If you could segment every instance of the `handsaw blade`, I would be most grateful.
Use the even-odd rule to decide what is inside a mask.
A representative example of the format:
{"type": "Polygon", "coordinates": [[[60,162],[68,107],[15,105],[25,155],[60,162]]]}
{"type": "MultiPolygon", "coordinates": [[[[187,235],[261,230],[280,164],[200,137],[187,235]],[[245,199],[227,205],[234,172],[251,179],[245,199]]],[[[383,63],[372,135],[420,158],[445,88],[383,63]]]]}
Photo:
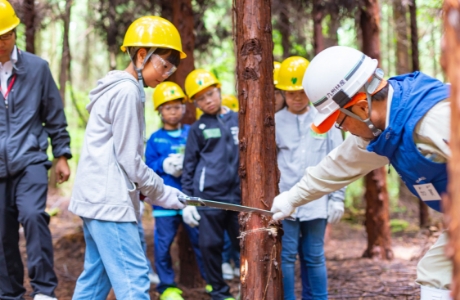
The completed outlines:
{"type": "MultiPolygon", "coordinates": [[[[274,213],[270,211],[251,207],[228,203],[210,200],[202,199],[200,197],[180,196],[177,198],[183,203],[187,205],[196,206],[204,206],[239,212],[256,213],[272,217],[274,213]]],[[[292,217],[288,219],[293,219],[292,217]]]]}

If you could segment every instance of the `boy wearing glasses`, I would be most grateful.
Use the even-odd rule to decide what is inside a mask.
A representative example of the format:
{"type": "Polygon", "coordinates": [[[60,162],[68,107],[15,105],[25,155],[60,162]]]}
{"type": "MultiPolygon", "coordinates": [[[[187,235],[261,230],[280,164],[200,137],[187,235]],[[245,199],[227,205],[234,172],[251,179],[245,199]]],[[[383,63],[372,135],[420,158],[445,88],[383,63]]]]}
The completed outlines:
{"type": "MultiPolygon", "coordinates": [[[[180,124],[185,112],[185,103],[186,97],[180,86],[175,83],[168,81],[158,85],[153,94],[154,109],[158,111],[163,123],[163,127],[151,135],[148,141],[145,154],[146,164],[163,178],[165,184],[181,190],[181,177],[185,146],[190,126],[180,124]]],[[[156,287],[161,299],[173,299],[178,300],[182,299],[182,291],[177,287],[170,253],[170,249],[180,224],[183,223],[181,210],[166,209],[154,204],[153,216],[155,217],[154,244],[155,267],[161,282],[156,287]]],[[[194,228],[198,223],[191,225],[183,224],[192,245],[201,275],[205,278],[204,269],[198,243],[198,228],[194,228]]]]}
{"type": "MultiPolygon", "coordinates": [[[[200,119],[191,126],[186,146],[182,178],[182,189],[185,194],[218,201],[237,204],[241,204],[241,197],[240,182],[238,174],[239,157],[238,140],[238,117],[236,113],[221,105],[220,83],[211,72],[199,69],[188,74],[185,83],[185,88],[187,95],[203,113],[200,119]]],[[[197,208],[189,205],[183,212],[184,221],[192,226],[199,224],[199,242],[207,278],[212,287],[211,295],[213,300],[234,299],[230,293],[230,288],[223,279],[222,270],[222,256],[224,241],[224,231],[226,230],[234,247],[239,251],[239,243],[237,239],[239,234],[238,213],[235,212],[204,207],[197,208]]]]}
{"type": "Polygon", "coordinates": [[[57,160],[55,172],[59,184],[68,180],[70,172],[67,160],[71,158],[70,141],[61,97],[52,76],[47,62],[34,55],[17,49],[15,28],[21,23],[9,1],[0,0],[0,180],[0,299],[22,299],[26,291],[23,285],[24,270],[19,249],[19,223],[23,227],[26,240],[28,274],[33,291],[34,300],[47,300],[56,299],[54,292],[57,285],[57,278],[53,268],[53,252],[52,239],[48,225],[51,217],[45,212],[48,184],[48,169],[52,166],[46,153],[50,139],[54,156],[57,160]]]}
{"type": "MultiPolygon", "coordinates": [[[[325,134],[318,134],[309,129],[317,113],[309,107],[310,102],[303,90],[301,83],[309,62],[303,57],[294,56],[288,58],[282,62],[279,71],[276,86],[285,98],[286,106],[275,114],[275,123],[276,141],[278,152],[277,158],[280,175],[279,189],[281,193],[290,189],[303,175],[306,168],[310,166],[314,166],[331,151],[342,143],[342,138],[340,130],[335,129],[325,134]]],[[[282,238],[282,263],[284,294],[284,300],[295,300],[294,286],[295,282],[295,263],[299,253],[302,275],[302,299],[327,299],[327,273],[324,252],[324,236],[327,223],[338,223],[344,211],[344,188],[327,195],[320,197],[311,203],[299,207],[292,215],[295,219],[294,221],[288,220],[283,221],[284,234],[282,238]]]]}
{"type": "Polygon", "coordinates": [[[112,287],[117,299],[148,300],[150,287],[148,262],[141,244],[137,223],[140,218],[140,209],[139,192],[146,196],[150,203],[173,209],[181,209],[185,206],[176,198],[181,192],[176,188],[165,185],[163,179],[145,164],[142,158],[143,154],[145,122],[144,117],[144,86],[155,87],[173,73],[181,59],[186,57],[182,50],[181,40],[178,32],[172,23],[162,18],[154,16],[145,16],[134,21],[127,30],[121,49],[129,54],[131,62],[125,70],[112,71],[98,81],[97,87],[90,92],[90,103],[86,106],[90,114],[71,199],[69,210],[83,219],[83,228],[86,245],[84,270],[77,280],[73,300],[105,299],[112,287]]]}

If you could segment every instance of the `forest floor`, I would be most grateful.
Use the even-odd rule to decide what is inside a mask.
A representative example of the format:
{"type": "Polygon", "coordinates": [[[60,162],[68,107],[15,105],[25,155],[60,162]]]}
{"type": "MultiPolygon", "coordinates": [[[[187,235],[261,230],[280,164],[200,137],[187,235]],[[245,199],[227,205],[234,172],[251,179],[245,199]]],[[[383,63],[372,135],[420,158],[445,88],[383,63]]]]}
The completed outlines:
{"type": "MultiPolygon", "coordinates": [[[[367,245],[366,233],[361,218],[352,218],[346,215],[340,223],[330,227],[326,242],[325,250],[327,262],[329,294],[329,299],[419,299],[419,288],[414,282],[416,275],[416,266],[419,259],[436,240],[441,231],[440,215],[430,210],[431,216],[431,227],[419,231],[417,224],[418,220],[414,217],[404,218],[410,224],[405,230],[392,234],[392,247],[395,257],[390,261],[384,261],[377,258],[371,259],[361,257],[367,245]]],[[[82,223],[80,219],[67,211],[68,199],[55,196],[49,198],[48,207],[59,207],[59,213],[51,218],[50,226],[54,243],[55,269],[59,278],[59,285],[56,291],[57,297],[61,300],[71,299],[74,289],[76,280],[81,272],[83,267],[85,245],[81,227],[82,223]]],[[[147,210],[144,216],[144,226],[148,247],[149,256],[153,264],[153,219],[147,210]]],[[[183,298],[193,300],[210,299],[203,289],[184,289],[183,298]]],[[[296,270],[296,290],[297,298],[301,299],[301,288],[299,266],[296,270]]],[[[177,245],[173,244],[172,251],[175,268],[178,272],[179,267],[177,259],[178,255],[177,245]]],[[[238,278],[228,282],[234,295],[238,295],[238,278]]],[[[24,262],[26,259],[25,243],[21,227],[21,239],[20,246],[24,262]]],[[[28,296],[31,292],[26,267],[25,283],[27,290],[26,300],[32,299],[28,296]]],[[[160,299],[153,284],[150,293],[152,300],[160,299]]],[[[114,300],[114,296],[112,292],[107,299],[114,300]]]]}

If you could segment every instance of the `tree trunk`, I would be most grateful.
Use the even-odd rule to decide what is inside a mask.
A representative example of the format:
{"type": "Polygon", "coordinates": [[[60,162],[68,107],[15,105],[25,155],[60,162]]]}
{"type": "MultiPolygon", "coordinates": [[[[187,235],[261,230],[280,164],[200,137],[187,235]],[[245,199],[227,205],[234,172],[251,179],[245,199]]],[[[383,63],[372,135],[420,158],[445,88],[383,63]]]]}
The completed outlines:
{"type": "Polygon", "coordinates": [[[338,44],[338,30],[340,27],[340,21],[338,12],[334,11],[330,11],[330,18],[328,26],[328,35],[326,39],[325,40],[325,48],[326,48],[339,45],[338,44]]]}
{"type": "Polygon", "coordinates": [[[411,0],[411,2],[409,6],[410,16],[410,23],[411,43],[412,65],[412,71],[416,71],[420,70],[419,58],[418,39],[418,30],[416,13],[417,9],[416,4],[416,0],[411,0]]]}
{"type": "Polygon", "coordinates": [[[282,41],[283,55],[283,59],[285,59],[289,57],[290,53],[290,51],[289,51],[291,47],[289,39],[290,34],[290,30],[289,11],[289,6],[288,8],[289,3],[286,1],[281,0],[279,3],[280,10],[279,13],[279,28],[281,35],[282,41]]]}
{"type": "Polygon", "coordinates": [[[26,28],[25,32],[26,38],[26,51],[30,53],[35,53],[35,35],[36,31],[35,22],[36,16],[35,5],[35,1],[33,0],[24,0],[23,4],[24,16],[24,23],[26,28]]]}
{"type": "Polygon", "coordinates": [[[460,187],[458,183],[460,176],[460,165],[457,163],[460,158],[460,92],[459,90],[460,84],[460,7],[458,1],[454,0],[444,0],[444,29],[445,33],[443,47],[443,53],[448,81],[452,84],[450,97],[451,103],[451,134],[449,143],[451,150],[451,157],[448,164],[449,179],[448,190],[448,196],[443,196],[443,210],[445,214],[446,226],[449,236],[449,243],[446,248],[446,254],[452,258],[453,266],[453,277],[451,286],[452,296],[453,300],[460,300],[460,187]]]}
{"type": "Polygon", "coordinates": [[[66,83],[68,79],[68,73],[71,57],[70,53],[69,38],[69,29],[71,13],[72,0],[66,0],[65,11],[62,15],[63,27],[63,42],[61,60],[60,73],[59,77],[60,93],[61,98],[63,102],[65,108],[66,83]]]}
{"type": "MultiPolygon", "coordinates": [[[[273,199],[278,192],[279,173],[276,161],[275,127],[274,120],[274,105],[265,99],[274,99],[273,76],[273,48],[271,18],[271,4],[269,0],[240,0],[234,2],[234,26],[236,26],[237,70],[238,95],[240,106],[239,130],[240,146],[240,161],[239,174],[241,179],[242,199],[243,205],[265,209],[270,209],[273,199]]],[[[275,300],[283,299],[283,294],[281,264],[281,243],[282,229],[278,223],[271,222],[269,218],[256,214],[240,214],[241,236],[241,299],[271,299],[275,300]]]]}
{"type": "Polygon", "coordinates": [[[109,52],[109,64],[110,70],[115,70],[117,66],[116,63],[116,56],[119,51],[119,47],[117,39],[118,27],[117,29],[116,18],[117,13],[116,9],[117,1],[113,0],[109,0],[110,5],[106,14],[109,23],[107,27],[107,44],[109,52]]]}
{"type": "MultiPolygon", "coordinates": [[[[365,177],[366,187],[365,200],[366,198],[366,219],[365,224],[368,237],[368,245],[363,255],[365,257],[373,257],[379,252],[382,259],[391,259],[393,255],[391,248],[391,240],[389,222],[389,199],[386,184],[386,172],[384,166],[371,172],[365,177]]],[[[378,0],[365,0],[361,10],[360,24],[362,32],[363,48],[363,52],[367,55],[375,59],[380,60],[380,44],[379,35],[380,25],[378,0]]]]}
{"type": "Polygon", "coordinates": [[[408,28],[406,13],[407,9],[403,3],[403,0],[393,0],[393,19],[395,24],[396,38],[396,70],[397,74],[404,74],[410,72],[409,61],[409,44],[407,32],[408,28]]]}
{"type": "Polygon", "coordinates": [[[312,15],[313,21],[313,44],[314,54],[316,55],[320,52],[325,49],[324,37],[323,35],[322,28],[323,12],[323,8],[320,0],[314,0],[313,3],[312,15]]]}
{"type": "MultiPolygon", "coordinates": [[[[193,31],[194,27],[194,21],[191,0],[176,0],[172,2],[172,7],[168,7],[166,3],[162,3],[162,13],[170,13],[169,8],[172,9],[172,21],[180,33],[183,50],[188,56],[182,60],[176,72],[168,79],[175,82],[184,88],[185,79],[188,74],[194,70],[194,59],[193,55],[195,40],[195,36],[193,31]]],[[[179,283],[188,288],[194,288],[203,287],[205,283],[200,274],[194,252],[189,238],[182,225],[178,233],[179,258],[180,262],[179,283]]],[[[182,121],[185,124],[192,124],[196,119],[196,113],[195,106],[190,102],[186,104],[186,112],[182,121]]]]}

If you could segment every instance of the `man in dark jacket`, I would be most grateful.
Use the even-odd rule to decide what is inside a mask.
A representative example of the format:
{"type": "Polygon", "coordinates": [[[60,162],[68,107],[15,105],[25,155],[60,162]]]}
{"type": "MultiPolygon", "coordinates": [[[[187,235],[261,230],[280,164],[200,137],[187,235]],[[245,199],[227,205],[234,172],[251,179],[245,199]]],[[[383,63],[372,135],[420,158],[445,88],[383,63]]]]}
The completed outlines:
{"type": "MultiPolygon", "coordinates": [[[[204,113],[199,120],[191,126],[186,144],[182,178],[182,189],[185,194],[228,203],[240,204],[241,200],[240,180],[238,174],[239,157],[238,140],[238,117],[236,113],[221,105],[220,83],[210,72],[198,69],[188,75],[185,82],[186,93],[204,113]]],[[[230,211],[208,208],[198,208],[200,220],[196,220],[196,206],[187,206],[183,211],[184,221],[191,226],[199,222],[199,242],[208,281],[212,286],[211,296],[213,300],[234,299],[230,293],[230,289],[223,279],[222,270],[222,256],[224,241],[224,231],[226,230],[235,248],[239,251],[239,243],[237,239],[239,234],[238,213],[230,211]]]]}
{"type": "Polygon", "coordinates": [[[19,224],[23,225],[27,246],[28,272],[35,300],[55,299],[54,291],[57,285],[57,278],[53,268],[53,251],[51,234],[48,227],[49,216],[45,211],[48,181],[47,171],[51,166],[46,153],[48,146],[48,136],[51,141],[54,157],[58,159],[55,168],[59,184],[68,180],[70,172],[67,161],[71,156],[69,135],[66,130],[67,124],[63,109],[63,104],[47,63],[35,55],[19,50],[16,46],[16,27],[20,21],[8,1],[0,0],[0,80],[0,226],[0,299],[22,299],[25,292],[23,285],[24,272],[19,249],[19,224]]]}

